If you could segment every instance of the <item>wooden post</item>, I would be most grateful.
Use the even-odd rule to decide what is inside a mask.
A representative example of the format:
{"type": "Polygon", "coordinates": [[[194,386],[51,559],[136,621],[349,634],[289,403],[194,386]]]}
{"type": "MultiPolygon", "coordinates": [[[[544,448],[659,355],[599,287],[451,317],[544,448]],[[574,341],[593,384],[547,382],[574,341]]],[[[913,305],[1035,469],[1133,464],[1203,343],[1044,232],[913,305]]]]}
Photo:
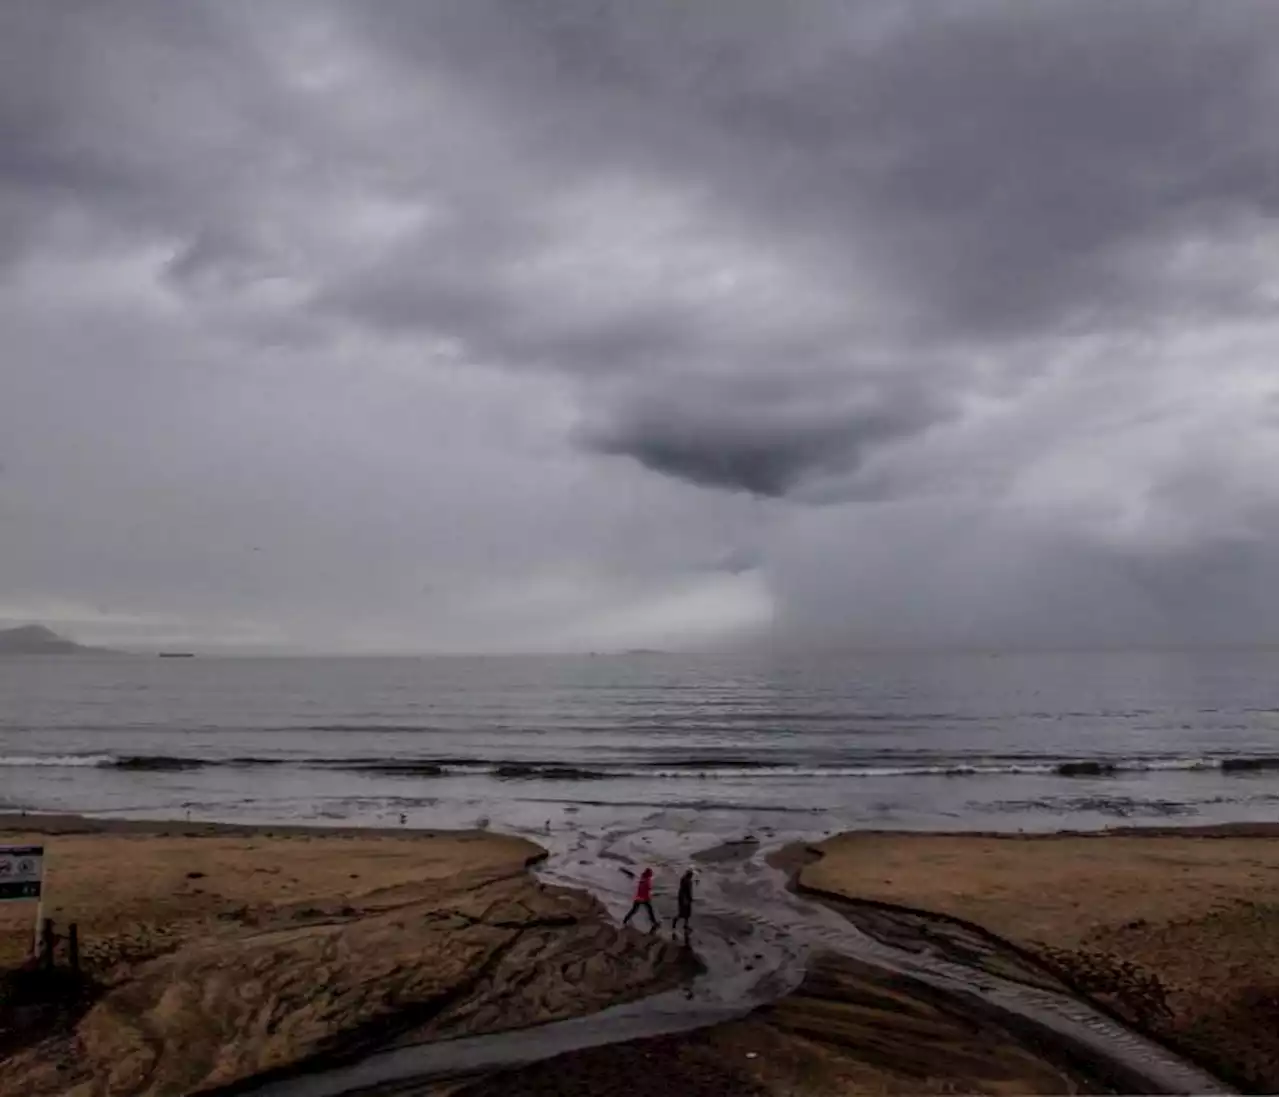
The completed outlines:
{"type": "Polygon", "coordinates": [[[41,895],[37,900],[32,946],[34,958],[39,961],[42,949],[42,935],[44,922],[43,901],[43,888],[41,895]]]}
{"type": "MultiPolygon", "coordinates": [[[[37,964],[40,960],[42,936],[44,905],[44,898],[46,891],[45,882],[47,878],[47,873],[43,871],[43,861],[41,878],[36,881],[37,891],[37,897],[33,935],[33,954],[37,964]]],[[[39,847],[42,855],[44,847],[39,847]]]]}
{"type": "Polygon", "coordinates": [[[54,949],[56,939],[54,929],[54,923],[52,919],[46,918],[43,924],[42,939],[41,964],[47,970],[52,969],[54,965],[54,949]]]}
{"type": "Polygon", "coordinates": [[[77,923],[70,923],[68,930],[68,960],[71,971],[79,975],[80,967],[78,931],[77,923]]]}

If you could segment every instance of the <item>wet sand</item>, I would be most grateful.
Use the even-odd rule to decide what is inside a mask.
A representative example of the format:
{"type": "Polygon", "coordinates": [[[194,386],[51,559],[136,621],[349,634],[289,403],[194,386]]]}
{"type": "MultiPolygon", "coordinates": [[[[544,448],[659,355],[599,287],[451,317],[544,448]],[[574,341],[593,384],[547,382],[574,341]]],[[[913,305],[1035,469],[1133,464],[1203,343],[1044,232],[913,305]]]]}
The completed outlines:
{"type": "Polygon", "coordinates": [[[851,1097],[869,1094],[1099,1094],[1146,1091],[1132,1075],[1077,1054],[1067,1046],[1044,1040],[1044,1033],[967,995],[938,992],[927,984],[836,954],[814,956],[802,984],[780,1001],[743,1019],[687,1033],[631,1041],[571,1053],[518,1069],[499,1072],[449,1092],[465,1097],[656,1097],[676,1093],[700,1097],[851,1097]]]}
{"type": "MultiPolygon", "coordinates": [[[[1055,949],[1073,949],[1111,923],[1131,938],[1144,927],[1129,915],[1143,906],[1149,927],[1161,910],[1167,922],[1196,924],[1198,949],[1237,955],[1234,976],[1241,986],[1275,984],[1275,827],[1261,826],[1024,839],[978,835],[850,834],[817,845],[770,852],[769,862],[789,874],[813,875],[832,893],[822,904],[849,921],[855,938],[808,952],[800,985],[743,1018],[686,1033],[628,1041],[498,1073],[448,1091],[472,1097],[659,1095],[672,1092],[779,1097],[936,1093],[1049,1094],[1159,1091],[1141,1071],[1151,1062],[1140,1040],[1119,1034],[1107,1055],[1037,1024],[1035,1011],[1008,1010],[978,989],[996,984],[1026,988],[1026,1003],[1086,998],[1110,1008],[1112,1018],[1137,1020],[1143,972],[1122,967],[1144,953],[1132,939],[1105,973],[1119,975],[1120,996],[1113,981],[1083,979],[1080,966],[1061,962],[1055,949]],[[948,988],[881,963],[858,960],[857,931],[903,955],[973,973],[971,994],[963,977],[948,988]],[[1244,903],[1259,915],[1270,937],[1259,937],[1241,921],[1211,911],[1244,903]],[[985,917],[996,910],[991,926],[957,922],[916,907],[985,917]],[[1048,940],[1040,943],[1021,931],[1033,926],[1048,940]],[[1001,899],[980,911],[991,887],[1001,899]],[[849,896],[873,901],[838,902],[838,892],[849,896]]],[[[799,914],[748,888],[755,841],[739,839],[697,852],[704,906],[699,926],[724,931],[716,906],[721,897],[765,913],[775,927],[799,914]]],[[[1219,1026],[1198,1043],[1183,1037],[1177,1045],[1248,1090],[1274,1093],[1266,1062],[1253,1062],[1239,1034],[1261,1035],[1274,1048],[1275,999],[1231,1034],[1219,1026]]],[[[1166,940],[1158,931],[1145,947],[1158,952],[1166,940]]],[[[1168,1092],[1209,1092],[1192,1074],[1190,1088],[1168,1092]]],[[[658,836],[638,835],[646,857],[658,836]]],[[[1171,1030],[1144,1026],[1168,1042],[1171,1030]]]]}
{"type": "Polygon", "coordinates": [[[484,1038],[482,1047],[424,1049],[418,1058],[336,1080],[340,1085],[272,1091],[270,1097],[328,1097],[351,1088],[372,1094],[437,1092],[482,1097],[529,1094],[642,1097],[673,1092],[819,1097],[827,1094],[1224,1092],[1215,1080],[1082,1001],[1042,960],[986,931],[943,932],[936,916],[882,910],[877,927],[855,925],[842,905],[814,901],[786,889],[784,875],[766,864],[779,860],[750,836],[715,841],[711,834],[669,829],[671,820],[657,815],[645,826],[594,833],[584,827],[554,838],[547,874],[600,895],[616,913],[626,909],[627,874],[645,863],[658,868],[658,912],[664,909],[664,887],[690,861],[700,867],[693,942],[708,969],[682,996],[662,995],[638,1003],[626,1018],[587,1018],[571,1035],[557,1025],[514,1042],[506,1035],[484,1038]],[[551,1060],[528,1062],[533,1044],[543,1053],[562,1051],[551,1060]],[[457,1078],[468,1063],[486,1076],[457,1078]]]}
{"type": "Polygon", "coordinates": [[[1253,1092],[1276,1092],[1277,846],[1275,825],[1036,836],[849,833],[810,847],[812,862],[799,868],[797,883],[803,892],[854,900],[838,906],[856,925],[879,939],[961,956],[970,965],[1019,964],[1019,958],[991,954],[989,940],[952,921],[912,917],[903,907],[947,915],[996,934],[1043,963],[1049,975],[1105,1004],[1123,1018],[1187,1054],[1233,1084],[1253,1092]]]}
{"type": "MultiPolygon", "coordinates": [[[[61,1015],[64,1027],[25,1047],[19,1011],[6,1010],[3,1035],[12,1053],[0,1074],[3,1095],[192,1093],[307,1061],[337,1063],[401,1039],[429,1040],[555,1020],[663,990],[689,975],[689,957],[674,943],[616,928],[591,896],[545,885],[526,871],[543,851],[523,839],[483,833],[334,832],[180,824],[101,822],[68,818],[0,817],[0,843],[46,845],[48,917],[78,924],[84,968],[95,984],[86,1009],[61,1015]]],[[[34,904],[10,903],[0,909],[0,953],[7,968],[23,960],[30,938],[34,904]]]]}
{"type": "MultiPolygon", "coordinates": [[[[0,1074],[0,1094],[188,1093],[252,1077],[281,1077],[263,1093],[339,1093],[354,1078],[370,1092],[489,1095],[736,1094],[782,1097],[877,1093],[1080,1093],[1140,1090],[1151,1051],[1126,1044],[1123,1029],[1093,1047],[1034,1020],[1037,998],[1070,1002],[1099,955],[1168,965],[1188,948],[1220,958],[1215,1003],[1269,979],[1274,1034],[1276,833],[1157,832],[1040,838],[856,833],[778,853],[751,839],[723,842],[663,826],[594,832],[582,827],[544,837],[552,855],[535,880],[525,869],[541,848],[520,839],[475,832],[339,831],[41,819],[50,863],[50,917],[78,920],[102,994],[60,1034],[13,1057],[0,1074]],[[616,928],[640,864],[658,868],[658,913],[669,918],[670,882],[691,861],[699,871],[693,942],[706,971],[695,979],[689,956],[669,939],[616,928]],[[290,1063],[339,1064],[357,1059],[353,1069],[291,1078],[290,1063]],[[823,894],[822,902],[788,890],[778,866],[798,874],[797,889],[823,894]],[[570,1016],[580,1020],[510,1031],[570,1016]]],[[[1232,1040],[1244,1025],[1183,1039],[1201,1061],[1253,1070],[1232,1040]]],[[[28,904],[0,910],[0,948],[19,956],[32,917],[28,904]]],[[[5,841],[34,841],[34,819],[0,819],[5,841]]],[[[1087,987],[1122,1015],[1136,999],[1108,985],[1087,987]]],[[[1168,984],[1178,1018],[1187,1012],[1175,994],[1205,995],[1208,981],[1168,984]]]]}

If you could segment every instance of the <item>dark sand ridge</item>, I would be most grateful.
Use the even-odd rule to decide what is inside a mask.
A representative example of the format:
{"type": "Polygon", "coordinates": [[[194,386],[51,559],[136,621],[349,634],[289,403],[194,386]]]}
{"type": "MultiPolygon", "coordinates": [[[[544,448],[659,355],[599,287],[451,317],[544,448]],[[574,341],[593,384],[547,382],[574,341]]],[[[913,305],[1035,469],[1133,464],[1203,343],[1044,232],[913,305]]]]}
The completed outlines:
{"type": "MultiPolygon", "coordinates": [[[[545,1068],[527,1067],[489,1082],[466,1083],[477,1093],[563,1092],[612,1093],[605,1064],[632,1064],[630,1092],[650,1083],[669,1094],[671,1071],[682,1071],[689,1092],[777,1092],[940,1092],[957,1086],[987,1092],[1056,1092],[1127,1088],[1211,1091],[1213,1083],[1092,1013],[1069,1004],[1042,970],[1030,973],[1013,961],[999,975],[968,969],[952,958],[921,957],[883,946],[829,910],[785,892],[781,875],[765,866],[754,843],[740,843],[703,858],[697,945],[710,972],[683,992],[662,994],[578,1020],[507,1034],[413,1046],[420,1039],[537,1019],[536,1010],[507,1017],[484,1016],[494,983],[471,988],[471,1008],[460,1026],[439,1025],[397,1007],[402,1048],[365,1059],[354,1071],[335,1071],[271,1085],[263,1092],[338,1093],[380,1083],[379,1092],[423,1092],[429,1077],[467,1075],[563,1050],[714,1022],[783,997],[759,1016],[688,1036],[614,1046],[603,1056],[576,1051],[545,1068]],[[1133,1084],[1132,1070],[1165,1072],[1162,1085],[1133,1084]],[[539,1071],[549,1070],[558,1088],[539,1088],[539,1071]],[[1046,1022],[1059,1050],[1044,1054],[1046,1022]],[[1038,990],[1007,981],[1020,975],[1040,984],[1038,990]],[[811,958],[809,973],[794,994],[785,993],[804,976],[804,959],[811,958]]],[[[624,871],[640,859],[666,868],[688,860],[689,844],[659,851],[670,834],[657,831],[561,836],[546,877],[596,890],[615,912],[625,904],[631,881],[624,871]]],[[[465,929],[475,932],[530,926],[527,916],[491,918],[487,913],[465,929]]],[[[404,926],[368,930],[379,950],[404,936],[404,926]]],[[[330,838],[305,843],[330,847],[322,862],[334,863],[330,838]]],[[[216,833],[247,838],[253,831],[215,828],[216,833]]],[[[399,831],[373,837],[408,845],[399,831]]],[[[427,962],[426,952],[407,958],[409,967],[427,962]]],[[[310,965],[316,958],[305,952],[292,962],[310,965]]],[[[382,1023],[379,1040],[398,1034],[382,1023]]],[[[474,844],[466,858],[476,870],[474,844]]],[[[181,833],[204,829],[170,825],[181,833]]],[[[384,971],[368,984],[380,987],[384,971]]]]}

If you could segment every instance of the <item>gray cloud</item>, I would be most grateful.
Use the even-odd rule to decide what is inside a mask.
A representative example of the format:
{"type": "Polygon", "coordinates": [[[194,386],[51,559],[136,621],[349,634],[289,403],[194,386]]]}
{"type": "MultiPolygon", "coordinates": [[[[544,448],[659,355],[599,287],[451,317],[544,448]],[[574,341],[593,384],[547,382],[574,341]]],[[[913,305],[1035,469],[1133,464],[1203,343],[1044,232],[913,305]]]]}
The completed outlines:
{"type": "MultiPolygon", "coordinates": [[[[608,406],[608,427],[583,435],[604,451],[630,453],[648,467],[699,482],[778,495],[857,459],[886,432],[831,422],[787,424],[773,411],[750,423],[753,399],[744,389],[760,361],[804,390],[816,362],[843,353],[849,389],[876,384],[846,351],[1017,336],[1144,327],[1173,309],[1259,315],[1270,307],[1257,264],[1204,261],[1187,286],[1175,280],[1169,250],[1204,250],[1205,241],[1270,234],[1275,202],[1274,57],[1271,9],[1245,4],[1211,15],[1202,5],[1140,2],[1117,7],[972,3],[946,11],[916,3],[851,9],[841,5],[701,7],[695,16],[684,6],[475,4],[441,13],[387,4],[361,16],[363,30],[406,62],[427,55],[495,112],[525,154],[509,207],[524,210],[523,196],[585,173],[642,172],[694,195],[698,220],[689,231],[731,234],[757,251],[803,265],[824,296],[847,294],[852,307],[796,356],[795,342],[813,334],[811,317],[777,316],[734,339],[718,309],[651,285],[621,308],[576,313],[571,287],[512,285],[512,273],[555,242],[551,229],[523,236],[516,251],[503,252],[431,231],[383,269],[339,290],[339,298],[372,322],[450,330],[489,360],[627,377],[625,397],[596,384],[588,393],[608,406]],[[689,379],[716,394],[693,412],[668,408],[689,379]],[[634,379],[640,369],[654,377],[649,391],[634,379]]],[[[967,384],[965,370],[956,364],[931,376],[931,389],[967,384]]],[[[1030,379],[1042,364],[1025,355],[1010,370],[1030,379]]],[[[899,419],[930,423],[929,408],[899,419]]]]}
{"type": "Polygon", "coordinates": [[[810,377],[810,396],[798,401],[803,377],[748,404],[741,392],[736,403],[726,406],[720,385],[701,392],[673,380],[665,399],[646,394],[622,402],[615,417],[585,431],[586,443],[601,453],[631,456],[647,468],[704,486],[741,490],[763,497],[782,497],[812,478],[857,473],[870,450],[921,432],[940,418],[940,412],[925,394],[883,383],[871,390],[871,401],[833,405],[811,394],[822,387],[810,377]]]}
{"type": "Polygon", "coordinates": [[[1151,296],[1151,271],[1121,273],[1115,260],[1129,248],[1196,230],[1215,231],[1214,217],[1263,225],[1274,217],[1275,8],[1246,2],[1210,12],[1197,1],[1137,0],[1124,4],[973,2],[940,11],[932,4],[701,5],[696,15],[679,5],[477,3],[444,19],[415,5],[382,5],[368,14],[379,42],[450,66],[483,103],[495,102],[516,132],[530,133],[535,156],[680,175],[783,247],[812,249],[836,271],[866,261],[913,305],[911,320],[998,330],[1070,321],[1151,296]]]}
{"type": "Polygon", "coordinates": [[[341,632],[350,647],[590,646],[597,637],[734,637],[776,615],[779,635],[968,641],[968,626],[1000,639],[1259,635],[1259,578],[1274,564],[1276,11],[1262,0],[1044,0],[731,2],[199,3],[143,3],[7,6],[0,15],[0,311],[7,350],[0,413],[0,617],[58,613],[124,630],[170,629],[233,642],[296,645],[341,632]]]}

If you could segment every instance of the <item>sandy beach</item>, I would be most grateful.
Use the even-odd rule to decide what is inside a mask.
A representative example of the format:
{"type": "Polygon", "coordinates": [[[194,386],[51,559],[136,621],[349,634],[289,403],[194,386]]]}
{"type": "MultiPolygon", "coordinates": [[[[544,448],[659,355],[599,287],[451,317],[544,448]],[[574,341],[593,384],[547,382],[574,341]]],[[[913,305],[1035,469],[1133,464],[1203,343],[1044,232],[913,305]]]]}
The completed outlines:
{"type": "MultiPolygon", "coordinates": [[[[593,893],[548,885],[527,870],[544,851],[524,839],[482,832],[323,831],[300,828],[0,817],[0,842],[43,842],[49,858],[47,916],[78,925],[92,994],[51,1013],[5,1007],[0,1094],[153,1095],[197,1092],[307,1064],[340,1064],[382,1048],[492,1033],[585,1014],[687,984],[697,973],[690,954],[663,936],[622,929],[593,893]]],[[[1275,1087],[1276,828],[1036,836],[852,833],[812,845],[765,851],[746,841],[700,859],[703,895],[732,894],[747,915],[754,900],[733,881],[760,880],[764,857],[791,873],[797,892],[817,896],[868,935],[909,953],[925,952],[1032,987],[1093,998],[1237,1086],[1258,1093],[1275,1087]],[[1150,1006],[1156,979],[1161,1008],[1150,1006]]],[[[1107,1092],[1134,1088],[1111,1066],[1044,1039],[1014,1014],[838,951],[809,952],[800,983],[742,1018],[688,1032],[620,1042],[410,1092],[488,1094],[700,1094],[803,1097],[846,1094],[1107,1092]]],[[[0,956],[6,969],[21,962],[30,941],[31,904],[0,907],[0,956]]],[[[694,950],[714,949],[736,924],[707,911],[694,936],[694,950]]]]}
{"type": "MultiPolygon", "coordinates": [[[[398,1039],[431,1039],[553,1020],[667,988],[688,974],[688,958],[676,944],[614,927],[591,896],[543,885],[525,870],[541,850],[522,839],[483,833],[353,832],[0,817],[0,843],[44,843],[48,867],[47,917],[78,924],[84,968],[99,986],[83,1014],[62,1014],[57,1030],[32,1044],[20,1011],[7,1007],[2,1037],[11,1053],[0,1078],[0,1094],[164,1094],[197,1092],[319,1056],[336,1061],[398,1039]]],[[[22,960],[31,937],[32,903],[9,903],[0,910],[0,947],[6,968],[22,960]]]]}
{"type": "MultiPolygon", "coordinates": [[[[858,901],[839,908],[868,932],[881,936],[905,931],[902,911],[878,910],[867,902],[920,909],[973,923],[1026,950],[1077,991],[1086,992],[1142,1028],[1183,1051],[1234,1084],[1254,1092],[1276,1092],[1277,850],[1276,827],[1249,825],[1197,829],[1139,830],[1041,836],[847,833],[817,844],[796,878],[800,889],[858,901]]],[[[936,942],[953,928],[935,921],[921,927],[936,942]]]]}

